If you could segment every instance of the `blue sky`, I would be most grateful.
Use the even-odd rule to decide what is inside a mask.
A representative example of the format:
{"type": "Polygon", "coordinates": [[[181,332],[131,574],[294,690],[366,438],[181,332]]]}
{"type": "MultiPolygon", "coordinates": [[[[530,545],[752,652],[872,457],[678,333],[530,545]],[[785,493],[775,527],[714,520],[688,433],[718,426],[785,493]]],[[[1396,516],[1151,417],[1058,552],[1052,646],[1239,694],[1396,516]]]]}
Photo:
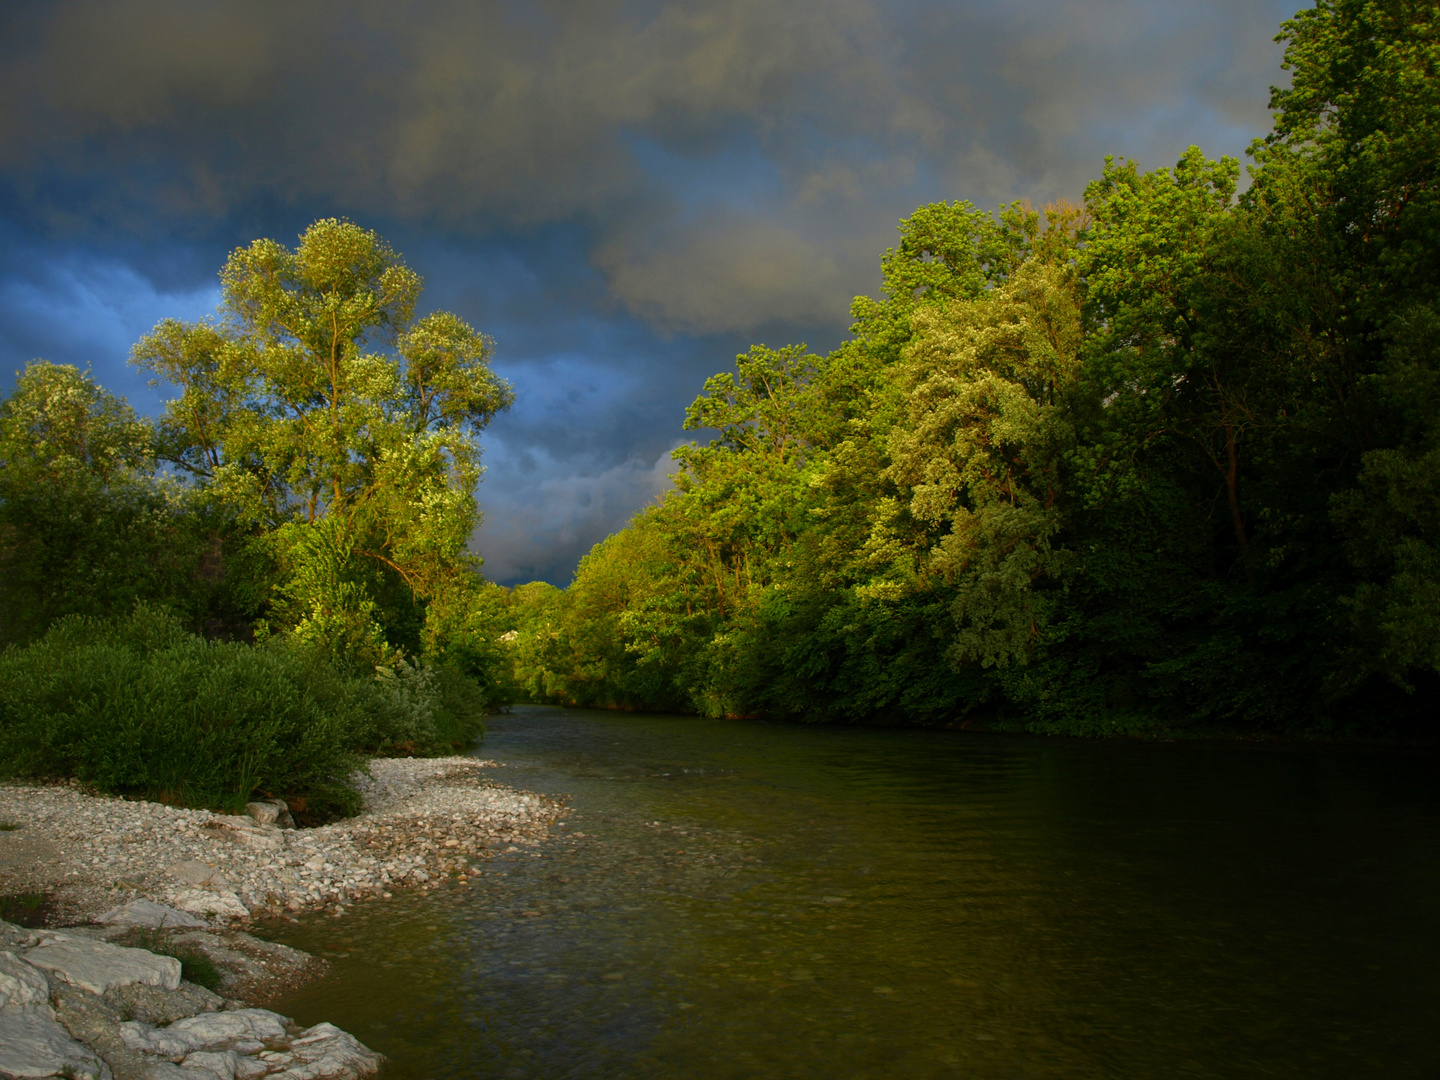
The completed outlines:
{"type": "Polygon", "coordinates": [[[8,4],[0,15],[0,379],[37,357],[89,367],[102,384],[152,413],[164,397],[125,363],[130,344],[163,317],[198,318],[215,307],[216,273],[229,250],[262,235],[291,242],[316,217],[345,216],[381,232],[427,280],[425,307],[454,310],[497,340],[496,369],[515,384],[518,403],[488,430],[478,549],[496,581],[567,581],[578,557],[663,489],[686,407],[706,379],[754,342],[831,348],[844,338],[850,298],[877,290],[879,260],[900,218],[925,202],[1077,199],[1108,153],[1167,166],[1189,145],[1233,156],[1268,128],[1267,87],[1284,79],[1274,35],[1294,6],[1257,0],[1020,0],[946,3],[814,0],[488,4],[473,0],[286,4],[192,0],[8,4]]]}

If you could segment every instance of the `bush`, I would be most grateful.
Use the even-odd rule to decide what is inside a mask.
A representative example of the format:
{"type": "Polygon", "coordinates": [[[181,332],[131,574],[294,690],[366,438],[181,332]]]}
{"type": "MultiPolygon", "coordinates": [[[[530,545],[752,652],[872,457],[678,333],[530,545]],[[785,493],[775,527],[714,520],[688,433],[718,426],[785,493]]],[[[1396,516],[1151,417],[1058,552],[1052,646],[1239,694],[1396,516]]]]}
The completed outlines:
{"type": "Polygon", "coordinates": [[[375,755],[402,756],[438,755],[466,747],[482,734],[488,699],[482,687],[470,678],[444,666],[412,664],[402,659],[392,667],[377,668],[377,677],[368,687],[372,703],[370,717],[371,743],[365,748],[375,755]]]}
{"type": "Polygon", "coordinates": [[[187,633],[174,617],[143,605],[127,620],[66,617],[34,644],[0,653],[0,775],[26,779],[74,778],[105,792],[236,812],[257,794],[285,798],[302,822],[313,823],[356,812],[361,800],[350,779],[371,752],[434,754],[462,745],[478,730],[478,716],[456,714],[464,699],[451,688],[452,675],[408,665],[404,677],[364,678],[343,673],[319,653],[282,639],[258,646],[206,641],[187,633]]]}

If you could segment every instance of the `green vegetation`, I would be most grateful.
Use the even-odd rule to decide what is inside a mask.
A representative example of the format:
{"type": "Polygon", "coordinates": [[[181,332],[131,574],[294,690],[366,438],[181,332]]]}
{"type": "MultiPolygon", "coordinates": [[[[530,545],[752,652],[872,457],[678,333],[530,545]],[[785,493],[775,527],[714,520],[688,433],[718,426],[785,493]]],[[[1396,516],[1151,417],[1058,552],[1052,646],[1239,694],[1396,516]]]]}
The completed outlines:
{"type": "Polygon", "coordinates": [[[36,928],[45,926],[54,906],[52,899],[47,893],[33,893],[0,894],[0,920],[28,928],[36,928]]]}
{"type": "Polygon", "coordinates": [[[135,347],[134,361],[181,389],[158,424],[148,423],[73,367],[34,362],[0,406],[0,646],[0,776],[79,779],[102,790],[233,810],[258,793],[282,796],[309,821],[354,810],[358,798],[348,778],[369,754],[436,754],[465,746],[479,734],[483,712],[508,699],[509,662],[476,614],[486,589],[466,545],[479,519],[473,491],[480,475],[478,433],[512,393],[488,368],[490,342],[451,314],[412,317],[421,281],[374,233],[331,219],[308,228],[294,252],[270,240],[235,251],[223,270],[220,320],[161,324],[135,347]]]}
{"type": "Polygon", "coordinates": [[[219,991],[225,975],[218,966],[195,945],[174,942],[171,936],[162,930],[135,926],[114,939],[114,943],[124,946],[144,949],[157,955],[168,956],[181,961],[181,979],[212,991],[219,991]]]}
{"type": "Polygon", "coordinates": [[[1079,734],[1205,730],[1430,733],[1440,690],[1440,280],[1440,48],[1432,2],[1323,0],[1282,26],[1291,87],[1273,91],[1274,133],[1252,146],[1251,185],[1237,198],[1240,163],[1188,150],[1175,167],[1148,172],[1110,159],[1079,205],[1007,206],[994,216],[963,203],[923,206],[901,224],[901,243],[883,257],[884,300],[856,299],[852,338],[828,356],[757,346],[709,383],[687,414],[687,428],[718,431],[711,443],[680,448],[674,490],[585,557],[566,591],[535,584],[484,601],[502,613],[520,690],[536,701],[808,720],[986,724],[1079,734]]]}
{"type": "Polygon", "coordinates": [[[284,798],[302,821],[313,822],[358,810],[358,796],[348,779],[370,754],[443,754],[479,735],[480,711],[462,677],[443,668],[402,667],[379,678],[347,675],[319,650],[286,640],[254,646],[236,642],[209,642],[186,632],[175,618],[142,606],[131,618],[112,621],[73,616],[59,620],[41,640],[0,654],[0,758],[10,776],[34,779],[69,776],[107,792],[134,795],[178,805],[207,806],[237,812],[257,793],[284,798]]]}
{"type": "Polygon", "coordinates": [[[1440,689],[1440,46],[1431,2],[1323,0],[1282,26],[1291,87],[1272,91],[1275,130],[1251,147],[1250,186],[1239,195],[1240,163],[1188,150],[1172,169],[1109,160],[1080,203],[981,211],[964,201],[919,207],[882,260],[884,299],[856,298],[851,338],[829,355],[757,345],[705,385],[685,424],[718,436],[677,450],[675,489],[583,558],[570,587],[487,585],[466,546],[478,521],[479,432],[512,395],[487,367],[492,343],[451,314],[414,317],[421,281],[378,236],[343,221],[317,221],[293,251],[266,239],[234,252],[224,268],[218,320],[162,323],[134,348],[134,362],[181,391],[153,425],[73,368],[35,362],[0,407],[0,682],[0,775],[77,777],[102,789],[233,808],[255,793],[279,794],[317,818],[355,806],[346,778],[368,753],[438,753],[474,738],[482,711],[514,696],[586,705],[836,722],[976,724],[1088,735],[1216,730],[1373,734],[1430,732],[1440,689]]]}

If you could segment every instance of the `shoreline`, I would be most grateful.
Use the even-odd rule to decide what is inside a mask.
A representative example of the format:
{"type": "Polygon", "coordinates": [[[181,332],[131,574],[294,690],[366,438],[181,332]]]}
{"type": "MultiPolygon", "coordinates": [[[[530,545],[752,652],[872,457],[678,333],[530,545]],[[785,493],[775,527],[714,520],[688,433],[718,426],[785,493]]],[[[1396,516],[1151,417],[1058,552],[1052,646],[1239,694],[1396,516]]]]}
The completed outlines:
{"type": "Polygon", "coordinates": [[[468,757],[373,759],[369,776],[356,777],[365,804],[357,817],[309,829],[284,828],[255,803],[260,820],[86,793],[75,785],[0,784],[0,897],[10,901],[2,918],[24,918],[24,897],[36,900],[23,926],[0,921],[0,1076],[82,1077],[99,1080],[355,1080],[378,1072],[382,1058],[343,1031],[324,1022],[304,1031],[287,1018],[255,1006],[326,974],[328,962],[251,934],[261,924],[321,910],[341,918],[349,904],[390,897],[393,890],[465,887],[483,874],[480,862],[544,842],[564,808],[554,799],[504,786],[485,775],[500,764],[468,757]]]}
{"type": "Polygon", "coordinates": [[[42,892],[51,898],[52,922],[82,923],[133,899],[148,899],[200,916],[216,927],[345,906],[405,887],[433,888],[443,881],[480,876],[479,863],[512,846],[541,842],[562,810],[554,800],[497,783],[484,774],[502,766],[473,757],[373,759],[370,776],[357,778],[365,804],[358,816],[309,829],[282,828],[250,818],[86,793],[72,785],[0,784],[0,822],[15,828],[0,832],[0,896],[42,892]]]}

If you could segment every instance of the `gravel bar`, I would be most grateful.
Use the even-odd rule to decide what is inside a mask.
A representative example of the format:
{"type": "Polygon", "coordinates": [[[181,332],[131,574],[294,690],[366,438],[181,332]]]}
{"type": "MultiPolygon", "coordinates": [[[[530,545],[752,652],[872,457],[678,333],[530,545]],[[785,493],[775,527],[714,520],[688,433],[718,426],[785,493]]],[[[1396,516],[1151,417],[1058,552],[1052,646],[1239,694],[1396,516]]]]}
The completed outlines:
{"type": "Polygon", "coordinates": [[[430,887],[481,873],[476,864],[502,851],[519,850],[541,842],[563,810],[554,800],[498,784],[484,775],[497,764],[468,757],[374,759],[368,776],[356,777],[365,805],[359,816],[316,828],[293,829],[261,824],[256,819],[88,794],[72,786],[0,785],[0,858],[0,894],[33,891],[50,894],[62,921],[85,921],[134,897],[147,898],[207,918],[214,924],[319,909],[343,910],[345,905],[401,887],[430,887]]]}

